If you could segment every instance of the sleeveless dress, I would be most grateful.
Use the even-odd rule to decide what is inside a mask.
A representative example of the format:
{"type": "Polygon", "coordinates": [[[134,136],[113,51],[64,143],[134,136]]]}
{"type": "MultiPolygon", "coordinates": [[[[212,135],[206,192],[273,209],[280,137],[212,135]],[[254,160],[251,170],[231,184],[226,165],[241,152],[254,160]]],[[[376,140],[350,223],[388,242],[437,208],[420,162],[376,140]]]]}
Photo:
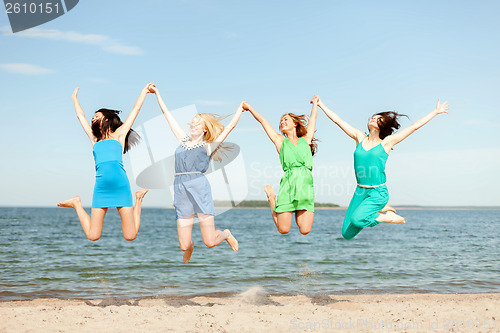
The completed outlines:
{"type": "Polygon", "coordinates": [[[281,179],[279,192],[277,197],[275,211],[279,213],[303,210],[314,212],[314,196],[313,179],[311,171],[313,166],[312,155],[309,144],[303,137],[300,137],[296,147],[288,138],[284,138],[279,155],[280,160],[284,173],[281,179]]]}
{"type": "Polygon", "coordinates": [[[380,223],[376,219],[380,215],[379,211],[387,204],[389,197],[387,187],[385,184],[386,180],[385,167],[388,155],[381,143],[367,151],[363,148],[362,143],[366,137],[357,145],[354,155],[354,166],[357,183],[361,185],[378,186],[373,188],[364,188],[357,186],[346,213],[343,223],[342,234],[345,239],[353,239],[364,227],[372,227],[380,223]]]}
{"type": "Polygon", "coordinates": [[[215,211],[212,196],[210,184],[203,173],[208,169],[209,165],[210,157],[207,153],[204,142],[193,146],[187,146],[186,142],[191,138],[185,137],[175,151],[175,166],[174,195],[174,206],[176,210],[176,219],[183,219],[191,217],[196,213],[215,215],[215,211]]]}
{"type": "Polygon", "coordinates": [[[131,190],[128,178],[122,162],[122,154],[123,148],[119,141],[112,139],[97,141],[93,147],[93,154],[95,162],[96,176],[96,180],[93,193],[92,208],[127,207],[133,206],[131,190]]]}

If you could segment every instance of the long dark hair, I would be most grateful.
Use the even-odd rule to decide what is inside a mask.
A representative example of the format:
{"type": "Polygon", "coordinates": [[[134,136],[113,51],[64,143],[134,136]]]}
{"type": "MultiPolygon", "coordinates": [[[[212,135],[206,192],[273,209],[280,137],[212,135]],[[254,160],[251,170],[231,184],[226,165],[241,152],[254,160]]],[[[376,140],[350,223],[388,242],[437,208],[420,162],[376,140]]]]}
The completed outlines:
{"type": "MultiPolygon", "coordinates": [[[[296,133],[298,137],[302,137],[306,135],[307,134],[307,130],[308,116],[306,115],[296,115],[292,113],[288,113],[283,115],[280,119],[280,124],[282,118],[287,115],[291,117],[295,125],[296,123],[296,133]]],[[[309,144],[311,151],[312,155],[314,156],[318,149],[318,144],[314,141],[318,141],[319,140],[313,137],[311,144],[309,144]]],[[[281,131],[281,125],[279,126],[280,130],[286,137],[286,134],[281,131]]]]}
{"type": "Polygon", "coordinates": [[[376,120],[379,128],[379,138],[383,140],[386,137],[390,135],[395,131],[400,128],[401,125],[399,124],[398,119],[403,116],[407,118],[407,115],[397,113],[393,111],[388,111],[384,112],[380,112],[372,116],[382,116],[376,120]]]}
{"type": "MultiPolygon", "coordinates": [[[[101,108],[94,113],[99,112],[103,114],[103,118],[101,120],[92,122],[92,131],[97,141],[101,141],[107,134],[115,132],[123,123],[118,115],[121,111],[114,110],[103,108],[101,108]]],[[[130,129],[127,134],[125,139],[124,154],[131,148],[139,142],[140,137],[134,130],[130,129]]]]}

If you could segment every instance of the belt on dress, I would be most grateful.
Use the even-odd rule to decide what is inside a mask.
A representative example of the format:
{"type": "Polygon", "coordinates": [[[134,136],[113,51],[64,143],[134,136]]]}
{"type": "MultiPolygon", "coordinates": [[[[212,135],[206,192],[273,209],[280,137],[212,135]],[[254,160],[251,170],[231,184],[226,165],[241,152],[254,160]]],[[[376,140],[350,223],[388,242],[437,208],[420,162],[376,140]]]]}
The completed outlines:
{"type": "Polygon", "coordinates": [[[384,184],[376,185],[364,185],[358,184],[356,185],[362,188],[369,188],[367,189],[379,187],[386,185],[386,183],[382,183],[384,184]]]}
{"type": "Polygon", "coordinates": [[[204,173],[197,171],[193,171],[195,172],[187,172],[175,173],[174,177],[175,176],[176,176],[188,174],[202,174],[204,173]]]}

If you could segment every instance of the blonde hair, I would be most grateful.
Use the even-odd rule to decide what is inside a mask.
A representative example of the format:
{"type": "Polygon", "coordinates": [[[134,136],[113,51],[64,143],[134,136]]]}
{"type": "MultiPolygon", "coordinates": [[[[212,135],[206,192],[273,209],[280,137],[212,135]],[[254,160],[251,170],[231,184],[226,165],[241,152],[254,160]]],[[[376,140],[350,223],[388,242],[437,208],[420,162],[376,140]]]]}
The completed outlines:
{"type": "MultiPolygon", "coordinates": [[[[213,143],[222,132],[224,129],[224,125],[220,122],[227,117],[222,117],[216,114],[208,113],[198,113],[196,116],[203,120],[205,131],[206,129],[205,136],[205,141],[208,143],[213,143]]],[[[222,144],[220,144],[212,153],[210,158],[216,161],[221,162],[223,157],[218,153],[230,150],[230,147],[222,144]]]]}

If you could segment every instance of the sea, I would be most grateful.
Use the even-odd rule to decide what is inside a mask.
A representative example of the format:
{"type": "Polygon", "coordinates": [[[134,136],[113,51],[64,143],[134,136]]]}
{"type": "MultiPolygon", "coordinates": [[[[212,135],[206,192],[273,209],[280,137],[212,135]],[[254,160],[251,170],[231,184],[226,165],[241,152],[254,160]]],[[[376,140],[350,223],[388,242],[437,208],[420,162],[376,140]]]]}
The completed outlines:
{"type": "Polygon", "coordinates": [[[216,216],[215,222],[218,229],[229,229],[239,242],[239,251],[234,253],[226,242],[209,249],[203,244],[198,223],[193,227],[193,239],[196,244],[190,264],[183,264],[178,242],[174,209],[143,208],[140,231],[136,240],[129,242],[122,237],[120,219],[115,209],[110,209],[104,221],[104,228],[101,239],[93,243],[85,238],[74,210],[67,208],[50,208],[0,207],[0,301],[17,300],[30,300],[40,298],[75,299],[136,298],[205,295],[231,295],[257,287],[269,294],[305,295],[425,293],[500,293],[500,209],[402,209],[397,212],[406,218],[406,224],[382,224],[364,229],[352,240],[342,239],[341,230],[345,209],[321,210],[317,208],[311,234],[301,235],[295,223],[288,234],[282,236],[274,226],[269,209],[233,209],[216,216]]]}

